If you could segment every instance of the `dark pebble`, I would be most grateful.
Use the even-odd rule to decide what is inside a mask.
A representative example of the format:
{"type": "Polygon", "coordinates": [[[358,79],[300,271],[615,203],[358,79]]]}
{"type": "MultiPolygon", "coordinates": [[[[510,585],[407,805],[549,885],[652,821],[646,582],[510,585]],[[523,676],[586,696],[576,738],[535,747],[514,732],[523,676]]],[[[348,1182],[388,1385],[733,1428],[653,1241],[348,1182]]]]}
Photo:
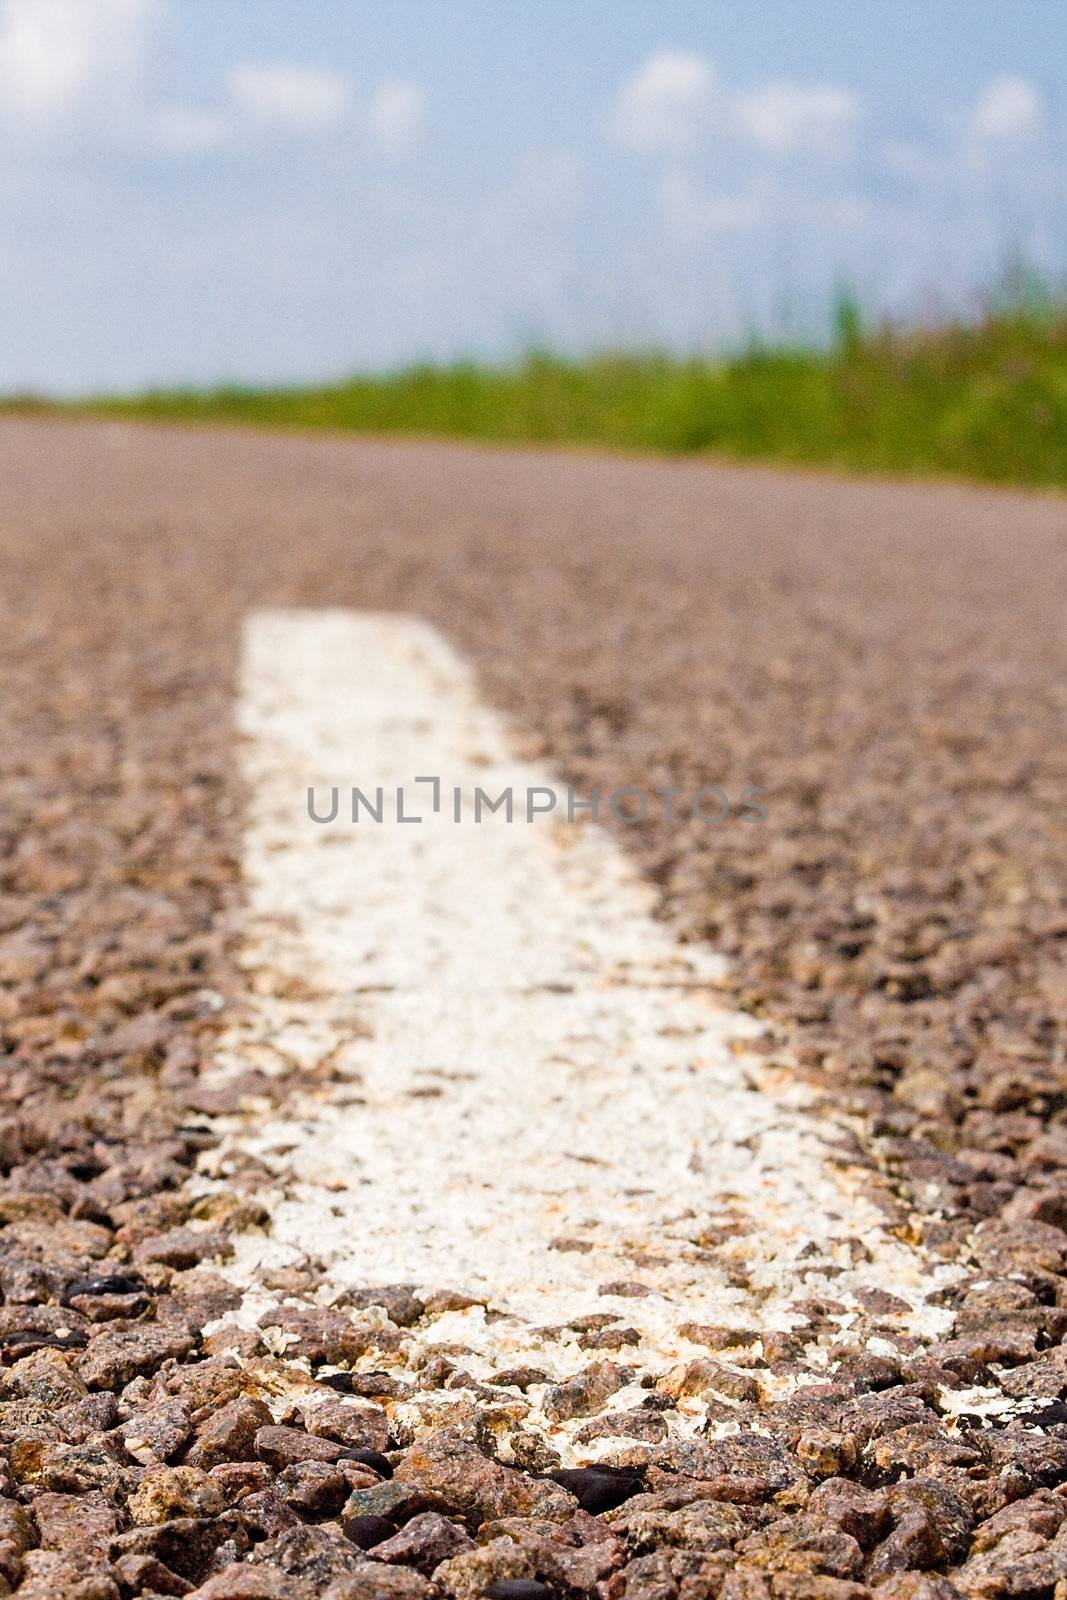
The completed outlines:
{"type": "Polygon", "coordinates": [[[565,1469],[550,1474],[551,1479],[576,1497],[582,1510],[594,1514],[610,1511],[643,1490],[642,1475],[630,1469],[599,1465],[592,1467],[565,1469]]]}
{"type": "Polygon", "coordinates": [[[342,1394],[366,1397],[384,1396],[386,1397],[398,1395],[401,1391],[396,1378],[387,1372],[372,1371],[365,1373],[357,1373],[349,1371],[340,1371],[333,1373],[321,1375],[318,1380],[325,1385],[342,1394]]]}
{"type": "Polygon", "coordinates": [[[148,1291],[148,1285],[139,1273],[118,1273],[84,1278],[76,1280],[68,1286],[65,1298],[69,1300],[76,1296],[91,1296],[115,1294],[121,1295],[142,1293],[148,1291]]]}
{"type": "Polygon", "coordinates": [[[0,1345],[9,1350],[16,1350],[22,1355],[46,1348],[65,1350],[83,1349],[88,1342],[85,1334],[77,1330],[72,1330],[65,1334],[51,1333],[44,1333],[37,1330],[17,1330],[0,1335],[0,1345]]]}
{"type": "Polygon", "coordinates": [[[397,1525],[381,1515],[369,1514],[350,1518],[344,1522],[344,1530],[347,1538],[362,1550],[368,1550],[392,1537],[399,1531],[397,1525]]]}
{"type": "Polygon", "coordinates": [[[1041,1428],[1056,1427],[1067,1425],[1067,1404],[1061,1401],[1056,1401],[1048,1404],[1040,1409],[1026,1414],[1021,1420],[1025,1426],[1029,1428],[1036,1427],[1041,1428]]]}
{"type": "Polygon", "coordinates": [[[339,1371],[334,1373],[322,1374],[318,1377],[317,1381],[339,1393],[350,1394],[354,1393],[355,1374],[347,1371],[339,1371]]]}
{"type": "Polygon", "coordinates": [[[186,1143],[194,1148],[206,1149],[211,1147],[217,1140],[217,1136],[210,1127],[196,1124],[181,1124],[176,1131],[186,1143]]]}
{"type": "Polygon", "coordinates": [[[391,1479],[393,1475],[393,1468],[385,1455],[372,1449],[362,1448],[352,1448],[343,1450],[337,1459],[354,1461],[369,1467],[385,1479],[391,1479]]]}
{"type": "Polygon", "coordinates": [[[525,1579],[498,1579],[489,1585],[484,1594],[495,1600],[551,1600],[553,1591],[545,1584],[535,1580],[525,1579]]]}

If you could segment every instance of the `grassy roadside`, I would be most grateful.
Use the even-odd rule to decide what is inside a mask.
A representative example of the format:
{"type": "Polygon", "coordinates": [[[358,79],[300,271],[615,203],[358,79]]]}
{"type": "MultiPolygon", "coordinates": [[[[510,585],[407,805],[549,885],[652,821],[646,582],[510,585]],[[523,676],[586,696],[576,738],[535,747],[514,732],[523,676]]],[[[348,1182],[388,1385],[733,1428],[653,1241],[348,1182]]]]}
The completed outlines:
{"type": "Polygon", "coordinates": [[[756,346],[725,360],[685,359],[657,352],[609,354],[575,361],[535,353],[510,366],[419,366],[380,376],[357,376],[330,386],[260,389],[231,386],[199,391],[165,390],[80,404],[78,410],[123,417],[234,422],[379,433],[426,434],[508,442],[575,443],[675,454],[722,452],[738,457],[893,473],[959,475],[992,482],[1067,487],[1067,307],[1001,310],[978,323],[931,330],[863,332],[846,305],[839,313],[837,338],[829,350],[756,346]]]}

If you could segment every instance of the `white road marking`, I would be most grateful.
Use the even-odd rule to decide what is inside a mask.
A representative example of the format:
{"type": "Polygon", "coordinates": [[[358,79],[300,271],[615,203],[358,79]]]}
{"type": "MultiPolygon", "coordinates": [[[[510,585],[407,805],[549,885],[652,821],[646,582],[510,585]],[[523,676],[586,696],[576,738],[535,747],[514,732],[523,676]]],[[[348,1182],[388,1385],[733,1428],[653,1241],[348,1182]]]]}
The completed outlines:
{"type": "MultiPolygon", "coordinates": [[[[908,1300],[912,1331],[935,1331],[944,1315],[921,1304],[933,1282],[928,1262],[889,1234],[866,1175],[830,1159],[834,1128],[807,1115],[799,1088],[769,1076],[744,1049],[758,1027],[714,998],[721,963],[712,952],[681,944],[652,916],[653,896],[607,833],[589,824],[472,815],[473,789],[560,787],[550,773],[515,758],[501,717],[481,705],[471,673],[437,632],[409,616],[297,610],[256,613],[246,621],[238,717],[250,809],[242,859],[248,892],[249,1013],[220,1048],[218,1072],[330,1061],[334,1081],[327,1095],[309,1095],[286,1116],[235,1125],[229,1146],[260,1154],[280,1172],[270,1239],[246,1234],[233,1272],[250,1286],[262,1268],[308,1255],[326,1263],[329,1291],[409,1281],[426,1293],[448,1287],[481,1297],[488,1306],[449,1311],[412,1339],[462,1346],[459,1364],[480,1378],[524,1360],[560,1378],[606,1356],[644,1375],[708,1352],[679,1331],[686,1323],[789,1329],[795,1299],[821,1292],[854,1309],[856,1289],[874,1285],[908,1300]],[[352,821],[345,801],[353,783],[369,793],[402,785],[413,823],[352,821]],[[567,1323],[604,1312],[641,1337],[621,1350],[583,1349],[567,1323]],[[324,806],[333,784],[341,789],[339,817],[327,826],[308,819],[307,786],[324,806]],[[443,808],[435,815],[420,774],[443,779],[443,808]],[[464,791],[464,821],[452,820],[452,786],[464,791]]],[[[540,1419],[557,1444],[581,1424],[540,1419]]],[[[703,1412],[693,1401],[673,1425],[695,1428],[703,1412]]],[[[635,1403],[640,1389],[614,1394],[604,1409],[635,1403]]]]}

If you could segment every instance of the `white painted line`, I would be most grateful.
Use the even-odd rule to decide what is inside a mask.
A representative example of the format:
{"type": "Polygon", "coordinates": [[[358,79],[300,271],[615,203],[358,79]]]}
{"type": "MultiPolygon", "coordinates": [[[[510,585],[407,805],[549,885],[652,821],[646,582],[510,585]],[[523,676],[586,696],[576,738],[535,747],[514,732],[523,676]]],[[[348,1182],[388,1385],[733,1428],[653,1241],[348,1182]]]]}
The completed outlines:
{"type": "MultiPolygon", "coordinates": [[[[610,1313],[641,1339],[611,1356],[642,1375],[707,1352],[679,1331],[687,1323],[788,1329],[795,1299],[822,1292],[851,1307],[863,1284],[890,1290],[914,1306],[911,1328],[935,1330],[943,1314],[921,1307],[931,1283],[927,1262],[889,1235],[862,1172],[845,1172],[827,1156],[835,1130],[805,1114],[801,1090],[768,1080],[744,1047],[757,1025],[715,1001],[713,986],[722,964],[712,952],[681,944],[652,916],[653,896],[606,833],[585,823],[471,818],[473,791],[553,785],[553,775],[515,759],[503,721],[480,703],[471,674],[437,632],[412,617],[323,610],[255,613],[245,628],[238,715],[250,811],[242,858],[248,893],[249,1016],[222,1043],[218,1071],[331,1060],[335,1086],[283,1118],[236,1128],[232,1140],[292,1173],[272,1201],[273,1237],[245,1235],[235,1272],[252,1285],[260,1268],[308,1254],[327,1263],[330,1290],[400,1282],[479,1294],[489,1305],[439,1316],[424,1340],[460,1344],[464,1368],[481,1376],[525,1360],[559,1378],[610,1352],[580,1349],[574,1333],[544,1333],[588,1314],[610,1313]],[[345,799],[354,783],[366,792],[402,785],[416,824],[351,822],[345,799]],[[432,812],[430,788],[411,784],[425,774],[464,791],[464,821],[432,812]],[[339,817],[327,826],[309,820],[305,794],[311,783],[325,807],[331,785],[341,788],[339,817]]],[[[579,1423],[544,1424],[557,1440],[579,1423]]]]}

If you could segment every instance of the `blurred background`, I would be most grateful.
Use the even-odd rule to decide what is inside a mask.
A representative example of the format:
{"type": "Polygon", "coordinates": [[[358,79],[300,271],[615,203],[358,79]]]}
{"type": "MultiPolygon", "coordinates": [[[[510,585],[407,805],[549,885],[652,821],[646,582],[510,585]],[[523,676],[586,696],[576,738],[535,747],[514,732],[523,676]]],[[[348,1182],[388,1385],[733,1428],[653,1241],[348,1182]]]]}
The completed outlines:
{"type": "Polygon", "coordinates": [[[925,2],[645,0],[403,0],[0,0],[0,389],[18,406],[71,401],[119,411],[702,451],[1052,484],[1067,482],[1067,108],[1067,30],[1061,0],[925,2]]]}

